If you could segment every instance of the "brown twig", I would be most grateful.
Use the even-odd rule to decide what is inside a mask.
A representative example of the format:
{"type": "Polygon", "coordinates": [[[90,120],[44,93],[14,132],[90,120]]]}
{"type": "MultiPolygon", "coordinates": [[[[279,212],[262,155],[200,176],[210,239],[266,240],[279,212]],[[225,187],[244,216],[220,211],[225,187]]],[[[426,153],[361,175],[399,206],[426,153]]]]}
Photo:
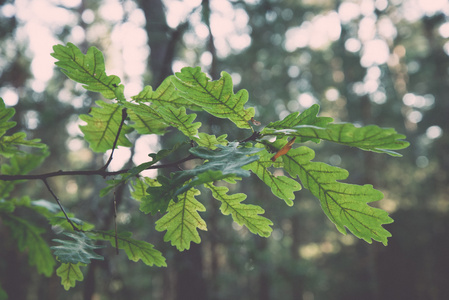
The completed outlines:
{"type": "Polygon", "coordinates": [[[128,109],[124,108],[122,110],[122,118],[120,123],[117,132],[112,148],[112,150],[107,162],[106,163],[100,170],[106,170],[109,165],[111,162],[112,161],[114,152],[117,145],[120,134],[125,121],[127,117],[127,110],[128,109]]]}
{"type": "Polygon", "coordinates": [[[56,201],[64,215],[66,219],[72,227],[74,231],[80,232],[84,231],[75,226],[75,225],[68,216],[63,207],[60,201],[49,185],[46,179],[47,178],[43,179],[42,180],[46,187],[56,201]]]}

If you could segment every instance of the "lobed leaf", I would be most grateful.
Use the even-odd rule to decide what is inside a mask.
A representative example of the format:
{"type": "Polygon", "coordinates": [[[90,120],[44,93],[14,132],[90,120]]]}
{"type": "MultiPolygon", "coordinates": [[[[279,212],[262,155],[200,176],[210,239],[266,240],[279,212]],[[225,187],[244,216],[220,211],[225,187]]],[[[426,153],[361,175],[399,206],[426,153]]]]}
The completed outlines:
{"type": "Polygon", "coordinates": [[[4,224],[10,228],[12,236],[17,240],[19,250],[22,252],[27,249],[29,260],[29,264],[36,267],[39,273],[49,277],[52,275],[54,267],[56,263],[54,258],[51,253],[50,248],[40,235],[45,231],[45,230],[35,226],[23,219],[9,214],[2,214],[2,220],[4,224]]]}
{"type": "Polygon", "coordinates": [[[74,81],[81,83],[85,89],[96,92],[100,92],[105,98],[110,99],[116,98],[122,101],[126,100],[123,93],[124,87],[120,82],[120,78],[114,75],[107,76],[105,72],[105,65],[103,55],[101,51],[94,47],[90,47],[85,55],[73,43],[67,43],[67,45],[57,45],[53,46],[54,53],[50,54],[58,60],[54,63],[63,70],[61,71],[74,81]]]}
{"type": "Polygon", "coordinates": [[[245,90],[241,90],[235,94],[233,92],[232,78],[227,72],[221,72],[222,77],[216,81],[212,81],[202,72],[200,67],[193,68],[189,67],[185,67],[180,72],[176,73],[176,77],[172,77],[172,81],[175,86],[183,97],[192,103],[199,106],[210,114],[220,118],[227,118],[236,124],[240,128],[251,128],[248,122],[254,117],[255,111],[253,107],[245,109],[244,106],[248,99],[248,92],[245,90]]]}
{"type": "Polygon", "coordinates": [[[313,141],[318,143],[322,140],[330,141],[348,146],[357,147],[363,150],[389,154],[392,156],[402,156],[393,150],[398,150],[408,147],[409,143],[403,140],[405,136],[396,132],[393,128],[381,128],[375,125],[371,125],[362,127],[357,127],[353,124],[349,123],[328,123],[333,120],[329,118],[315,117],[319,109],[319,105],[315,105],[300,114],[296,112],[289,115],[283,120],[271,123],[261,131],[261,135],[272,135],[280,137],[285,136],[297,137],[297,142],[313,141]]]}
{"type": "Polygon", "coordinates": [[[192,139],[198,144],[198,146],[207,148],[213,150],[217,149],[217,145],[219,144],[225,146],[228,142],[226,138],[227,138],[227,134],[224,134],[218,137],[201,132],[197,135],[199,136],[192,139]]]}
{"type": "Polygon", "coordinates": [[[116,240],[118,248],[124,250],[130,260],[136,262],[140,260],[144,263],[149,266],[153,266],[154,265],[159,267],[166,266],[165,259],[159,251],[155,249],[153,245],[144,241],[138,240],[131,237],[133,233],[127,232],[121,232],[116,236],[115,232],[111,231],[96,231],[94,235],[90,237],[94,239],[109,241],[113,247],[116,247],[116,240]]]}
{"type": "Polygon", "coordinates": [[[217,149],[213,150],[201,147],[190,148],[189,152],[198,158],[206,159],[207,162],[190,170],[181,171],[172,173],[170,178],[159,176],[158,179],[160,186],[151,186],[147,188],[148,195],[142,198],[142,202],[140,208],[142,212],[156,214],[158,211],[165,212],[171,199],[176,200],[176,196],[183,193],[192,188],[205,183],[236,176],[241,177],[250,175],[249,171],[243,169],[242,167],[258,159],[258,156],[254,154],[262,150],[261,148],[251,148],[239,147],[239,143],[235,142],[227,146],[217,145],[217,149]]]}
{"type": "Polygon", "coordinates": [[[0,97],[0,137],[4,135],[8,129],[12,128],[17,125],[15,121],[9,121],[15,114],[15,109],[13,108],[6,108],[3,98],[0,97]]]}
{"type": "Polygon", "coordinates": [[[260,159],[247,165],[243,168],[250,170],[260,178],[267,186],[271,188],[272,193],[277,197],[284,200],[288,206],[292,206],[295,198],[294,192],[301,190],[301,186],[296,180],[282,175],[276,176],[267,169],[273,165],[273,161],[271,160],[272,154],[265,150],[258,154],[260,159]]]}
{"type": "Polygon", "coordinates": [[[198,135],[198,129],[201,125],[201,122],[192,123],[196,117],[196,114],[187,114],[184,107],[177,108],[170,106],[162,106],[157,109],[160,114],[163,118],[166,123],[176,128],[186,135],[186,136],[191,138],[198,135]]]}
{"type": "MultiPolygon", "coordinates": [[[[307,125],[319,127],[324,127],[328,124],[334,120],[329,117],[318,117],[317,115],[319,111],[320,106],[317,104],[313,104],[313,105],[301,113],[297,112],[294,112],[290,114],[283,119],[278,121],[269,123],[266,127],[266,130],[262,130],[262,134],[269,131],[269,129],[279,130],[292,128],[298,126],[303,125],[307,125]]],[[[320,139],[313,138],[309,138],[313,141],[318,143],[320,139]]],[[[304,137],[301,141],[302,142],[309,140],[304,137]]]]}
{"type": "Polygon", "coordinates": [[[74,264],[72,263],[63,263],[57,268],[56,272],[57,276],[61,278],[61,283],[67,292],[70,288],[75,287],[76,283],[76,281],[83,281],[84,277],[80,269],[80,266],[85,266],[85,264],[81,263],[74,264]]]}
{"type": "Polygon", "coordinates": [[[164,241],[171,241],[172,246],[176,246],[179,251],[188,250],[191,242],[200,243],[201,239],[196,229],[207,230],[206,224],[205,222],[198,213],[198,211],[206,211],[205,207],[194,198],[201,193],[195,189],[191,189],[186,192],[177,196],[178,200],[177,202],[171,201],[168,207],[165,215],[156,222],[156,230],[161,231],[167,231],[164,237],[164,241]]]}
{"type": "Polygon", "coordinates": [[[91,239],[85,234],[81,232],[73,233],[68,232],[64,232],[63,234],[74,240],[67,240],[53,239],[54,242],[58,242],[60,245],[50,247],[53,251],[54,255],[58,256],[58,260],[64,263],[69,263],[76,264],[80,262],[86,264],[90,263],[90,259],[104,260],[103,256],[99,255],[93,251],[95,249],[104,248],[104,246],[99,246],[93,244],[91,239]]]}
{"type": "Polygon", "coordinates": [[[221,202],[220,210],[225,215],[231,214],[234,221],[241,226],[246,226],[252,233],[257,234],[263,237],[269,237],[272,231],[271,225],[274,225],[270,220],[259,215],[265,213],[264,209],[256,205],[242,204],[241,202],[245,200],[247,196],[243,193],[239,193],[231,195],[226,194],[230,190],[224,186],[216,186],[211,183],[206,183],[205,186],[211,190],[213,197],[221,202]]]}
{"type": "Polygon", "coordinates": [[[161,114],[156,109],[151,106],[144,104],[135,104],[127,102],[123,104],[128,110],[128,115],[130,119],[134,123],[129,125],[132,127],[140,134],[164,134],[169,124],[167,124],[161,114]]]}
{"type": "Polygon", "coordinates": [[[10,136],[4,136],[8,129],[13,128],[17,123],[13,121],[9,121],[15,114],[15,108],[7,108],[2,98],[0,96],[0,155],[1,155],[7,158],[11,158],[18,154],[23,154],[25,152],[19,151],[18,147],[23,146],[37,148],[42,149],[42,155],[45,154],[48,147],[44,144],[40,143],[40,139],[26,140],[26,133],[22,132],[17,132],[10,136]]]}
{"type": "Polygon", "coordinates": [[[137,95],[130,97],[135,101],[139,103],[150,103],[154,104],[155,108],[162,106],[172,106],[176,108],[182,107],[197,110],[201,109],[200,107],[187,100],[181,96],[179,94],[172,82],[174,75],[168,77],[160,84],[158,88],[154,92],[151,86],[145,86],[143,90],[137,95]]]}
{"type": "Polygon", "coordinates": [[[310,190],[320,201],[322,209],[328,217],[336,226],[339,231],[346,235],[346,227],[356,236],[370,243],[373,239],[387,245],[387,238],[392,235],[381,226],[387,224],[393,222],[386,211],[369,206],[367,203],[380,200],[384,196],[381,192],[373,188],[372,185],[357,185],[344,183],[337,181],[347,179],[348,173],[346,170],[319,162],[314,162],[310,161],[314,158],[314,151],[307,147],[303,146],[296,149],[293,149],[287,154],[282,157],[285,169],[294,177],[298,176],[304,187],[310,190]]]}
{"type": "MultiPolygon", "coordinates": [[[[89,144],[91,149],[96,152],[104,152],[112,148],[122,119],[122,111],[123,107],[116,103],[110,104],[103,101],[96,101],[96,103],[100,107],[93,107],[89,115],[80,115],[80,119],[86,122],[88,124],[80,126],[81,131],[85,134],[85,139],[89,144]]],[[[122,128],[118,139],[117,146],[123,146],[128,147],[132,146],[131,142],[126,138],[125,134],[130,132],[132,129],[128,126],[124,124],[122,128]]]]}
{"type": "Polygon", "coordinates": [[[142,178],[137,178],[131,183],[130,188],[130,193],[133,199],[137,200],[138,201],[142,201],[142,199],[146,194],[146,189],[150,186],[154,186],[161,185],[156,181],[158,180],[147,177],[144,177],[142,178]]]}

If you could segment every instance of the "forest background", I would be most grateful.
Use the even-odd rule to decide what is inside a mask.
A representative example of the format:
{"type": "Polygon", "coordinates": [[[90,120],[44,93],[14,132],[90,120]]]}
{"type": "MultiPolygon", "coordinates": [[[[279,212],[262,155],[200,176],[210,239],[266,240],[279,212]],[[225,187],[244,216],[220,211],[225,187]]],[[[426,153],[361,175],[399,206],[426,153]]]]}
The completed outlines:
{"type": "MultiPolygon", "coordinates": [[[[444,0],[277,1],[273,0],[133,1],[22,0],[18,1],[0,1],[0,97],[16,111],[15,120],[30,138],[39,138],[50,147],[51,155],[38,171],[42,173],[63,169],[93,169],[104,163],[105,156],[93,153],[81,138],[79,114],[88,113],[98,96],[69,81],[54,65],[52,45],[71,42],[84,50],[93,45],[105,53],[107,73],[119,75],[125,82],[127,96],[136,94],[145,85],[158,86],[164,78],[186,66],[200,66],[215,80],[223,70],[231,74],[237,89],[248,89],[250,96],[248,104],[255,107],[257,120],[265,124],[319,103],[322,116],[329,116],[339,121],[392,127],[405,135],[412,146],[402,151],[403,158],[392,158],[323,143],[313,146],[319,160],[348,169],[352,183],[370,183],[386,195],[377,205],[390,213],[395,222],[385,226],[393,235],[386,247],[379,243],[369,244],[350,235],[341,235],[323,213],[316,198],[304,190],[298,193],[292,209],[277,199],[255,179],[239,186],[238,190],[247,193],[249,202],[262,203],[274,225],[271,237],[263,238],[250,234],[247,230],[209,210],[204,216],[209,230],[201,233],[202,242],[181,253],[163,241],[163,234],[150,229],[156,219],[138,214],[138,207],[123,190],[117,216],[117,225],[144,240],[151,240],[167,259],[168,268],[148,267],[111,252],[104,261],[94,261],[85,273],[85,280],[66,293],[57,277],[45,278],[28,266],[26,253],[19,252],[8,231],[0,222],[0,283],[13,299],[313,299],[449,299],[449,219],[448,156],[449,2],[444,0]]],[[[99,198],[98,193],[105,185],[100,177],[54,178],[54,188],[66,208],[91,220],[100,221],[105,229],[111,229],[110,197],[99,198]]],[[[133,161],[138,164],[147,154],[175,141],[170,133],[159,139],[153,136],[138,141],[133,149],[119,149],[110,167],[117,170],[133,161]]],[[[20,186],[20,194],[26,193],[34,199],[52,199],[39,182],[26,182],[20,186]]],[[[200,120],[209,125],[212,132],[225,132],[237,140],[243,138],[226,123],[215,120],[200,120]]],[[[205,205],[214,206],[209,200],[205,205]]]]}

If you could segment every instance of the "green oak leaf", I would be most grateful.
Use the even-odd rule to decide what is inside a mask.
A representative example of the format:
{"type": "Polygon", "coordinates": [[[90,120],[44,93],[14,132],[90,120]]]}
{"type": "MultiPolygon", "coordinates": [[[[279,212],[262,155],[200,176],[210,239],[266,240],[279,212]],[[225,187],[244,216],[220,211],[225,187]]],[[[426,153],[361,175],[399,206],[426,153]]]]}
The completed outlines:
{"type": "Polygon", "coordinates": [[[58,60],[54,63],[63,70],[61,71],[74,81],[83,84],[83,87],[88,90],[101,93],[105,98],[111,99],[118,98],[121,102],[125,100],[123,92],[125,87],[120,82],[120,78],[114,75],[106,76],[104,58],[102,52],[94,47],[90,47],[85,56],[78,47],[71,43],[67,43],[67,45],[57,45],[53,46],[54,53],[50,54],[58,60]]]}
{"type": "Polygon", "coordinates": [[[144,241],[139,240],[132,238],[132,233],[128,232],[121,232],[116,235],[116,233],[112,231],[97,231],[91,235],[92,240],[93,239],[109,241],[112,246],[124,250],[130,260],[136,262],[140,260],[148,266],[152,266],[165,267],[166,265],[165,259],[159,251],[155,249],[153,245],[144,241]]]}
{"type": "MultiPolygon", "coordinates": [[[[100,107],[93,107],[89,115],[84,114],[80,115],[80,119],[86,122],[88,124],[80,126],[81,131],[85,134],[85,139],[89,144],[91,149],[96,152],[104,152],[112,148],[122,119],[122,112],[123,106],[116,103],[107,103],[103,101],[96,101],[96,104],[100,107]]],[[[132,145],[125,135],[132,130],[128,125],[124,124],[122,128],[117,142],[117,146],[131,147],[132,145]]]]}
{"type": "Polygon", "coordinates": [[[86,266],[86,264],[80,263],[75,264],[73,263],[63,263],[57,268],[56,272],[57,276],[61,278],[61,283],[67,292],[70,288],[75,287],[76,283],[76,281],[83,281],[84,277],[80,269],[80,266],[86,266]]]}
{"type": "Polygon", "coordinates": [[[307,147],[303,146],[298,148],[290,150],[286,155],[282,156],[284,167],[292,177],[298,176],[304,187],[310,190],[320,201],[322,209],[328,217],[336,226],[339,231],[346,235],[346,227],[356,236],[370,243],[373,239],[387,245],[387,238],[392,235],[381,226],[387,224],[393,222],[386,211],[369,206],[367,203],[379,200],[383,198],[383,194],[371,185],[359,185],[343,183],[337,180],[345,180],[348,176],[348,172],[344,169],[328,165],[324,163],[311,161],[314,157],[314,151],[307,147]]]}
{"type": "Polygon", "coordinates": [[[221,73],[222,77],[216,81],[212,81],[202,72],[200,67],[193,68],[189,67],[185,67],[179,72],[174,75],[177,77],[172,77],[172,82],[179,91],[180,95],[192,103],[199,106],[210,114],[220,118],[227,118],[236,124],[240,128],[251,128],[248,122],[254,117],[255,111],[253,107],[245,109],[244,106],[248,100],[248,92],[245,90],[241,90],[234,94],[232,80],[231,76],[225,72],[221,73]]]}
{"type": "Polygon", "coordinates": [[[279,162],[273,162],[271,159],[273,155],[266,150],[258,153],[260,159],[249,164],[243,168],[250,170],[260,178],[267,186],[271,188],[272,193],[277,197],[284,200],[288,206],[292,206],[295,198],[294,192],[301,190],[301,185],[295,180],[286,176],[280,175],[276,176],[267,169],[273,165],[279,165],[279,162]]]}
{"type": "Polygon", "coordinates": [[[232,218],[237,224],[246,226],[252,233],[257,234],[263,237],[269,237],[272,231],[271,225],[274,224],[268,219],[259,215],[265,212],[260,206],[240,203],[245,200],[247,196],[243,193],[239,193],[230,195],[226,193],[230,190],[224,186],[216,186],[211,183],[208,183],[204,185],[211,190],[213,197],[221,202],[220,210],[225,215],[231,214],[232,218]]]}
{"type": "Polygon", "coordinates": [[[38,273],[43,274],[49,278],[53,272],[56,261],[52,255],[48,245],[40,235],[46,231],[43,229],[35,226],[24,219],[8,214],[2,214],[2,222],[10,228],[12,236],[17,240],[19,250],[23,252],[26,250],[29,258],[29,264],[32,266],[36,266],[38,273]]]}
{"type": "Polygon", "coordinates": [[[177,196],[177,202],[171,201],[168,207],[165,215],[156,222],[156,230],[161,231],[167,231],[164,237],[164,241],[170,241],[173,246],[176,246],[179,251],[188,250],[192,241],[198,244],[202,241],[201,240],[199,235],[197,229],[207,230],[206,224],[205,222],[198,213],[198,211],[206,211],[205,207],[194,198],[201,193],[195,189],[191,189],[186,192],[177,196]]]}

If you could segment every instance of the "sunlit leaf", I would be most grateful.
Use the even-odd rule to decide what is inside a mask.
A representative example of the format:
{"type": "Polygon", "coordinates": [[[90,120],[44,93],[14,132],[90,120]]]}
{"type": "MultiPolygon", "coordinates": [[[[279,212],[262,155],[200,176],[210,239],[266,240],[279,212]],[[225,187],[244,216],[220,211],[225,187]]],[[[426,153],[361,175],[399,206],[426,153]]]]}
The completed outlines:
{"type": "Polygon", "coordinates": [[[241,90],[234,94],[232,80],[231,76],[225,72],[221,73],[222,77],[216,81],[212,81],[202,72],[200,67],[193,68],[189,67],[185,67],[179,72],[174,75],[177,77],[172,77],[172,81],[177,89],[181,92],[181,96],[200,107],[209,113],[220,118],[226,118],[232,121],[240,128],[251,128],[248,122],[254,117],[255,111],[253,107],[245,109],[244,106],[248,100],[248,92],[245,90],[241,90]]]}
{"type": "Polygon", "coordinates": [[[247,196],[243,193],[239,193],[230,195],[226,193],[230,190],[224,186],[216,186],[211,183],[208,183],[204,185],[211,190],[213,197],[221,202],[220,210],[225,215],[231,214],[233,219],[237,224],[246,226],[252,233],[257,234],[263,237],[269,237],[272,231],[271,225],[273,225],[272,221],[260,215],[266,212],[260,206],[248,204],[242,204],[241,202],[245,200],[247,196]]]}
{"type": "Polygon", "coordinates": [[[353,124],[349,123],[329,123],[332,119],[328,118],[316,117],[319,108],[318,104],[313,106],[301,114],[293,113],[287,116],[284,120],[271,123],[261,131],[261,135],[272,135],[280,137],[285,136],[291,136],[297,138],[296,142],[304,142],[310,140],[317,142],[321,140],[330,141],[348,146],[357,147],[363,150],[381,153],[386,153],[392,156],[402,156],[393,150],[398,150],[408,147],[409,143],[403,140],[405,136],[396,132],[393,128],[381,128],[375,125],[370,125],[361,127],[357,127],[353,124]]]}
{"type": "Polygon", "coordinates": [[[5,156],[3,157],[10,158],[15,156],[18,154],[23,154],[25,153],[19,150],[18,146],[24,146],[28,147],[37,148],[44,150],[43,153],[47,149],[46,145],[40,142],[40,139],[26,140],[26,133],[22,132],[18,132],[14,133],[10,136],[6,136],[5,134],[7,130],[15,126],[16,122],[12,121],[8,121],[15,115],[15,108],[6,108],[5,104],[2,98],[0,98],[0,156],[5,156]]]}
{"type": "Polygon", "coordinates": [[[80,266],[85,266],[85,264],[81,263],[74,264],[72,263],[63,263],[57,268],[56,272],[57,276],[61,278],[61,284],[64,288],[66,291],[73,287],[75,287],[76,283],[76,281],[83,281],[84,277],[80,269],[80,266]]]}
{"type": "Polygon", "coordinates": [[[150,103],[154,104],[155,109],[160,106],[166,106],[168,105],[177,108],[182,107],[196,110],[200,109],[200,107],[180,96],[178,92],[172,82],[173,75],[166,78],[154,92],[151,86],[145,86],[144,89],[137,95],[130,98],[139,103],[150,103]]]}
{"type": "Polygon", "coordinates": [[[271,188],[272,193],[277,197],[284,200],[288,206],[292,206],[295,198],[294,192],[301,190],[301,185],[295,180],[286,176],[280,175],[276,176],[267,169],[273,165],[272,156],[274,155],[265,150],[258,153],[260,158],[252,163],[245,166],[244,168],[250,170],[258,176],[267,186],[271,188]]]}
{"type": "Polygon", "coordinates": [[[199,122],[193,123],[196,117],[196,114],[187,114],[184,107],[177,108],[169,106],[165,106],[163,107],[158,107],[158,111],[161,115],[166,123],[176,128],[189,137],[193,137],[198,135],[198,129],[202,124],[199,122]]]}
{"type": "MultiPolygon", "coordinates": [[[[122,119],[122,111],[123,107],[117,104],[110,104],[103,101],[96,101],[96,104],[100,107],[93,107],[88,115],[84,114],[80,115],[80,119],[88,123],[79,127],[84,134],[85,139],[89,144],[91,149],[96,152],[104,152],[112,148],[122,119]]],[[[129,147],[133,145],[131,143],[124,134],[131,132],[132,128],[124,124],[122,128],[118,139],[117,146],[124,146],[129,147]]]]}
{"type": "Polygon", "coordinates": [[[0,96],[0,137],[4,135],[8,129],[12,128],[12,127],[16,126],[16,122],[12,121],[8,121],[14,116],[15,112],[15,108],[6,108],[6,106],[3,99],[0,96]]]}
{"type": "Polygon", "coordinates": [[[226,138],[227,138],[227,134],[224,134],[218,137],[201,132],[198,135],[198,137],[194,137],[193,139],[198,145],[199,146],[211,149],[211,150],[215,150],[216,149],[218,144],[225,146],[228,142],[226,138]]]}
{"type": "Polygon", "coordinates": [[[151,106],[142,103],[136,104],[127,102],[123,105],[128,108],[128,115],[133,124],[129,124],[140,134],[162,134],[166,132],[166,128],[170,126],[170,124],[166,123],[164,119],[160,113],[156,109],[151,106]]]}
{"type": "Polygon", "coordinates": [[[186,192],[178,196],[178,202],[171,201],[164,216],[156,222],[156,230],[161,231],[167,231],[164,237],[164,241],[170,241],[173,246],[176,246],[179,251],[188,250],[192,241],[199,244],[201,240],[199,235],[197,229],[207,230],[206,224],[205,222],[198,213],[198,211],[206,211],[205,207],[194,198],[201,193],[195,189],[191,189],[186,192]]]}
{"type": "Polygon", "coordinates": [[[85,55],[73,43],[67,43],[67,45],[57,45],[53,46],[54,53],[50,54],[58,60],[54,63],[63,70],[61,71],[74,81],[81,83],[85,89],[96,92],[100,92],[105,98],[110,99],[116,98],[122,101],[125,99],[123,94],[124,86],[120,82],[120,78],[114,75],[107,76],[105,72],[105,65],[103,55],[101,51],[94,47],[90,47],[85,55]]]}
{"type": "Polygon", "coordinates": [[[132,233],[128,232],[121,232],[116,235],[114,231],[96,231],[95,234],[90,235],[93,239],[109,241],[112,247],[116,247],[116,240],[118,249],[124,250],[130,260],[136,262],[140,260],[144,263],[149,266],[153,266],[154,265],[160,267],[166,266],[165,259],[159,251],[155,249],[153,245],[144,241],[138,240],[132,238],[132,233]]]}
{"type": "Polygon", "coordinates": [[[304,187],[310,190],[320,201],[322,209],[328,217],[336,226],[339,231],[346,234],[345,226],[356,236],[370,243],[373,239],[387,245],[387,238],[392,235],[381,226],[390,223],[394,221],[389,217],[387,212],[370,206],[366,203],[382,199],[383,195],[380,191],[374,189],[372,185],[359,185],[343,183],[338,181],[346,179],[349,176],[346,170],[319,162],[314,162],[310,161],[314,158],[314,151],[307,147],[303,146],[296,149],[289,150],[289,153],[283,156],[284,168],[294,177],[298,176],[304,187]]]}

